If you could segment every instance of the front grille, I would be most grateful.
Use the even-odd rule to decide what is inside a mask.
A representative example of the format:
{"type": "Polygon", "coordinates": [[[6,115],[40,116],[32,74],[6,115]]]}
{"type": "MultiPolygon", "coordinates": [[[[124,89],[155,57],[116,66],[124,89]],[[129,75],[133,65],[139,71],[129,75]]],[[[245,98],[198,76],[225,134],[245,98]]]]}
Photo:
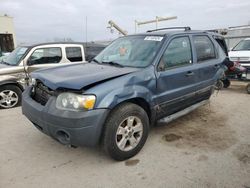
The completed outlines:
{"type": "Polygon", "coordinates": [[[44,106],[48,101],[50,97],[54,94],[54,91],[50,89],[41,82],[36,82],[38,83],[34,86],[32,94],[32,98],[37,102],[44,106]]]}

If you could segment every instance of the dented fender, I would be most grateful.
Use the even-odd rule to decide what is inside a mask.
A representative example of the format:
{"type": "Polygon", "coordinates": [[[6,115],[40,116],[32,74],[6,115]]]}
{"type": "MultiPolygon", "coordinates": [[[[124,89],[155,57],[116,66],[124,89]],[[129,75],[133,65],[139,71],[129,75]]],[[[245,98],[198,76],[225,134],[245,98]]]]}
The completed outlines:
{"type": "Polygon", "coordinates": [[[125,87],[117,89],[113,91],[107,95],[102,99],[98,105],[98,108],[107,108],[112,109],[119,104],[125,101],[137,98],[143,99],[150,105],[148,106],[153,106],[154,104],[152,93],[147,88],[140,86],[127,86],[129,87],[125,87]]]}
{"type": "Polygon", "coordinates": [[[156,90],[156,78],[154,72],[154,67],[149,66],[147,70],[134,72],[106,82],[95,86],[84,92],[84,93],[95,94],[97,98],[95,108],[107,108],[111,109],[123,102],[131,99],[138,98],[144,99],[150,107],[154,106],[155,102],[154,101],[156,90]]]}

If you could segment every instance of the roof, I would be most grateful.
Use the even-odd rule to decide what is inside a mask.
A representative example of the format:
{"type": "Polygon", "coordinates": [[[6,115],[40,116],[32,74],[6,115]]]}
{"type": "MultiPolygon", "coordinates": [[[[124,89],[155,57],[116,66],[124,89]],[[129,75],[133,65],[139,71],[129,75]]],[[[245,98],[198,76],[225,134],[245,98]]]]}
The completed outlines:
{"type": "Polygon", "coordinates": [[[62,44],[75,45],[75,44],[79,45],[83,45],[85,47],[103,47],[107,46],[107,45],[99,43],[91,42],[86,42],[88,43],[84,42],[48,42],[46,43],[40,43],[28,45],[21,45],[19,46],[27,47],[31,48],[44,45],[51,45],[62,44]]]}
{"type": "Polygon", "coordinates": [[[163,28],[156,30],[152,30],[145,33],[141,33],[135,34],[133,35],[144,35],[148,36],[155,35],[162,36],[166,36],[178,34],[188,34],[186,33],[192,34],[196,34],[203,33],[210,34],[218,36],[223,36],[219,34],[214,32],[203,30],[191,30],[191,28],[189,27],[173,27],[171,28],[163,28]],[[188,28],[190,29],[187,29],[188,28]]]}

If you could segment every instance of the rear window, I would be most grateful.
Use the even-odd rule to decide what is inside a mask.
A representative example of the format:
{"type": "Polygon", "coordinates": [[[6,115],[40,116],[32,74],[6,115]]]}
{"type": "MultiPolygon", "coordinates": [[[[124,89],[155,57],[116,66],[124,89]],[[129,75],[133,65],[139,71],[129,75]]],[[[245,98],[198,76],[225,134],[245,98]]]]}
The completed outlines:
{"type": "Polygon", "coordinates": [[[81,48],[79,47],[66,47],[66,56],[69,61],[74,62],[81,61],[83,60],[82,55],[81,48]]]}
{"type": "Polygon", "coordinates": [[[211,40],[206,36],[194,36],[194,44],[196,51],[197,57],[197,61],[200,62],[207,61],[205,60],[215,59],[216,57],[214,46],[211,40]]]}

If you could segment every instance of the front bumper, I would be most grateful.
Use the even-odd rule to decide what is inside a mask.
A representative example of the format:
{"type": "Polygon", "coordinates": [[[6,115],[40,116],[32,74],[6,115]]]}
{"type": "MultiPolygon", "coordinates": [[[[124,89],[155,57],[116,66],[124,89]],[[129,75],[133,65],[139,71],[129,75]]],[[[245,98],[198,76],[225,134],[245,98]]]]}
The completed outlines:
{"type": "Polygon", "coordinates": [[[35,101],[30,97],[31,87],[29,87],[23,92],[22,103],[22,112],[39,130],[57,140],[63,144],[78,146],[93,146],[98,144],[99,142],[103,126],[109,111],[108,109],[98,109],[89,111],[81,112],[74,112],[70,111],[60,110],[56,108],[56,97],[51,97],[45,106],[43,106],[35,101]]]}

